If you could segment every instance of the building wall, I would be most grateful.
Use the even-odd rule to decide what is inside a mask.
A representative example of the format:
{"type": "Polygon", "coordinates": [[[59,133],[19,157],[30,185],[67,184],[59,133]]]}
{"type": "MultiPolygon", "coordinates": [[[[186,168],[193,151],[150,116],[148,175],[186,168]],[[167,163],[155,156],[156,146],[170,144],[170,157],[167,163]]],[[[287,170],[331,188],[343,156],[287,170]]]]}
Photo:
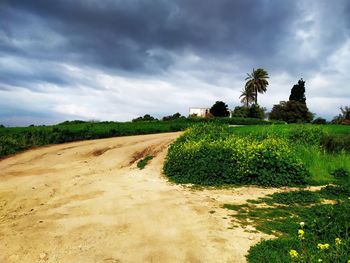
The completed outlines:
{"type": "Polygon", "coordinates": [[[191,116],[195,115],[199,117],[205,117],[209,114],[209,110],[211,109],[208,108],[190,108],[189,111],[189,115],[191,116]]]}

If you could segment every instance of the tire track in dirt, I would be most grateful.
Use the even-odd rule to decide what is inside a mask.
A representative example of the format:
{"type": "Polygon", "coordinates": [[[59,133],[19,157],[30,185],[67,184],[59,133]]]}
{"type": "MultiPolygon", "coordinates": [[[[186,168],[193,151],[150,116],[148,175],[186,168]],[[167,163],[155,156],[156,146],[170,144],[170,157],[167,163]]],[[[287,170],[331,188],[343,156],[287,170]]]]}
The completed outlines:
{"type": "Polygon", "coordinates": [[[225,202],[242,203],[249,199],[260,197],[279,190],[250,187],[216,190],[195,190],[188,187],[170,183],[162,174],[162,167],[168,145],[181,133],[166,133],[76,142],[34,149],[5,159],[0,162],[0,262],[185,262],[245,262],[245,254],[249,247],[267,235],[246,232],[244,228],[239,227],[227,229],[232,226],[229,212],[221,207],[225,202]],[[154,156],[144,170],[136,169],[136,162],[148,155],[154,156]]]}

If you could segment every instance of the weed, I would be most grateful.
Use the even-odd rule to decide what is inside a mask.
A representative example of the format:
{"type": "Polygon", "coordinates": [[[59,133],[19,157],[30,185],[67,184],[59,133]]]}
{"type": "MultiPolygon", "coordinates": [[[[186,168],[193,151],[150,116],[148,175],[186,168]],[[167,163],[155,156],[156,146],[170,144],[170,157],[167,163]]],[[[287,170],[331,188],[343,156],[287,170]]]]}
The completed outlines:
{"type": "Polygon", "coordinates": [[[153,159],[153,156],[151,156],[147,155],[147,156],[139,161],[138,160],[137,166],[140,170],[144,169],[146,165],[147,165],[149,161],[153,159]]]}

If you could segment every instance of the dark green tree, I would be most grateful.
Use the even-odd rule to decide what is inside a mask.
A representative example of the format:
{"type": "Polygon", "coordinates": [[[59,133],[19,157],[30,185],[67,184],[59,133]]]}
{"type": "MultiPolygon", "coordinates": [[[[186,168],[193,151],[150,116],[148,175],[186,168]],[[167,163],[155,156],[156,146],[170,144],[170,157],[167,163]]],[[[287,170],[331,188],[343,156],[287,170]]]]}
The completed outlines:
{"type": "Polygon", "coordinates": [[[285,101],[280,102],[278,105],[274,105],[270,114],[269,115],[270,120],[279,120],[284,121],[288,123],[308,123],[312,121],[314,116],[309,110],[306,104],[305,89],[305,81],[302,79],[300,79],[297,84],[292,87],[290,96],[289,97],[289,101],[285,102],[285,101]]]}
{"type": "Polygon", "coordinates": [[[248,117],[249,109],[248,107],[244,106],[236,106],[233,111],[232,116],[233,117],[240,117],[244,118],[248,117]]]}
{"type": "Polygon", "coordinates": [[[143,117],[139,117],[132,120],[132,122],[147,121],[151,121],[158,120],[149,114],[145,114],[143,117]]]}
{"type": "Polygon", "coordinates": [[[298,82],[298,84],[294,85],[291,91],[291,93],[289,99],[291,101],[296,101],[301,103],[306,104],[305,89],[305,81],[301,78],[298,82]]]}
{"type": "Polygon", "coordinates": [[[259,68],[250,73],[251,74],[247,73],[248,77],[245,80],[247,81],[245,85],[245,89],[254,94],[254,95],[255,104],[258,104],[257,99],[258,93],[262,93],[266,92],[268,84],[269,84],[267,80],[269,78],[268,73],[265,69],[259,68]]]}
{"type": "Polygon", "coordinates": [[[315,119],[311,122],[314,124],[327,124],[327,120],[321,117],[319,117],[315,119]]]}
{"type": "Polygon", "coordinates": [[[211,107],[210,112],[214,117],[228,117],[229,115],[228,105],[221,101],[216,101],[216,103],[211,107]]]}
{"type": "Polygon", "coordinates": [[[284,121],[288,123],[307,123],[311,122],[313,118],[313,114],[309,111],[306,105],[306,104],[296,101],[291,100],[286,102],[284,101],[280,102],[280,104],[276,105],[273,106],[272,110],[269,115],[269,119],[274,120],[279,120],[284,121]]]}
{"type": "Polygon", "coordinates": [[[247,117],[251,118],[264,119],[265,113],[265,111],[266,109],[256,104],[254,104],[248,109],[248,113],[247,117]]]}
{"type": "Polygon", "coordinates": [[[169,121],[178,119],[182,118],[186,118],[183,116],[181,116],[181,114],[177,112],[178,113],[172,114],[174,115],[165,116],[161,119],[164,121],[169,121]]]}

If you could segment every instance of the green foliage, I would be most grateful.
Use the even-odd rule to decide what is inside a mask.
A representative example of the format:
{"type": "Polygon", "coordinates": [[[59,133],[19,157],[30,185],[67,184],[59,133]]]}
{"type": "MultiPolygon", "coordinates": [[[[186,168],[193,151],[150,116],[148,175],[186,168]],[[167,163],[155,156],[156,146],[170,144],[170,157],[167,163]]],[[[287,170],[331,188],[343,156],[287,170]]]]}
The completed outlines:
{"type": "Polygon", "coordinates": [[[148,121],[153,121],[158,120],[152,116],[148,114],[146,114],[142,117],[139,117],[132,120],[132,122],[148,121]]]}
{"type": "Polygon", "coordinates": [[[228,117],[229,115],[228,105],[221,101],[216,101],[214,105],[210,108],[210,113],[215,117],[228,117]]]}
{"type": "Polygon", "coordinates": [[[269,118],[272,120],[279,120],[284,121],[288,123],[307,123],[311,122],[313,118],[313,114],[309,111],[306,105],[306,104],[296,101],[291,100],[286,102],[284,101],[280,102],[280,104],[274,105],[271,112],[270,111],[269,118]]]}
{"type": "MultiPolygon", "coordinates": [[[[288,140],[290,145],[300,160],[302,160],[305,165],[310,172],[312,176],[308,179],[308,183],[317,184],[317,185],[329,183],[334,181],[334,178],[328,173],[338,167],[342,167],[350,171],[350,155],[346,152],[342,151],[338,152],[332,152],[324,151],[317,141],[318,136],[317,134],[319,129],[322,129],[318,132],[325,136],[346,137],[350,132],[350,126],[342,125],[323,125],[289,124],[287,125],[244,126],[230,128],[230,131],[235,134],[241,136],[248,136],[254,139],[262,139],[270,137],[276,137],[288,140]],[[309,139],[308,130],[311,129],[309,139]],[[311,142],[315,142],[312,144],[304,142],[311,142]]],[[[321,146],[323,140],[324,136],[321,141],[321,146]]]]}
{"type": "Polygon", "coordinates": [[[147,155],[147,156],[139,161],[138,160],[137,166],[140,170],[144,169],[146,165],[147,165],[149,161],[153,159],[153,156],[151,156],[147,155]]]}
{"type": "Polygon", "coordinates": [[[249,108],[246,106],[236,106],[233,111],[232,116],[233,117],[238,117],[247,118],[249,113],[249,108]]]}
{"type": "Polygon", "coordinates": [[[302,79],[301,78],[298,82],[298,84],[294,85],[292,89],[291,88],[291,93],[289,99],[289,101],[296,101],[301,103],[306,104],[305,89],[305,81],[302,79]]]}
{"type": "Polygon", "coordinates": [[[346,185],[341,185],[337,186],[328,186],[317,192],[303,191],[305,190],[273,194],[266,198],[261,198],[255,202],[243,205],[235,205],[225,204],[224,208],[236,211],[234,215],[234,222],[238,222],[243,226],[247,224],[255,226],[257,230],[276,235],[278,238],[271,240],[263,241],[250,248],[247,258],[248,262],[317,262],[321,259],[325,262],[347,262],[350,255],[348,248],[350,244],[349,232],[350,228],[350,202],[348,199],[350,192],[350,187],[346,185]],[[320,204],[320,198],[327,198],[338,200],[337,205],[320,204]],[[291,257],[290,252],[293,248],[297,253],[297,257],[291,257]],[[264,202],[270,206],[257,206],[252,203],[260,203],[264,202]],[[325,247],[324,244],[330,244],[325,247]]]}
{"type": "Polygon", "coordinates": [[[258,93],[262,93],[266,92],[268,84],[269,84],[267,79],[269,78],[268,73],[265,69],[261,68],[257,68],[259,69],[253,69],[253,72],[249,74],[248,72],[247,75],[248,75],[245,80],[247,81],[245,85],[245,90],[250,93],[253,93],[254,95],[255,104],[258,104],[257,99],[258,93]]]}
{"type": "Polygon", "coordinates": [[[247,257],[247,261],[250,263],[279,263],[290,263],[292,262],[288,254],[290,248],[292,247],[297,249],[299,248],[298,244],[300,243],[296,240],[291,238],[279,238],[275,240],[268,240],[261,242],[254,246],[250,248],[247,257]]]}
{"type": "Polygon", "coordinates": [[[327,186],[322,188],[319,192],[319,193],[323,198],[336,200],[341,199],[348,199],[349,196],[350,198],[350,190],[349,186],[345,185],[329,185],[327,186]]]}
{"type": "Polygon", "coordinates": [[[267,138],[260,141],[245,137],[234,136],[229,134],[228,129],[215,125],[206,125],[199,127],[193,127],[190,129],[174,143],[170,146],[164,166],[164,172],[171,179],[180,183],[191,183],[209,185],[232,184],[254,184],[268,186],[275,186],[304,184],[308,173],[301,161],[297,158],[285,140],[277,138],[267,138]]]}
{"type": "Polygon", "coordinates": [[[246,86],[244,90],[240,92],[242,93],[241,94],[239,98],[241,99],[241,103],[243,103],[247,109],[249,106],[251,102],[252,104],[255,100],[255,91],[246,86]]]}
{"type": "MultiPolygon", "coordinates": [[[[350,255],[348,248],[350,244],[349,232],[350,228],[350,208],[349,201],[345,201],[334,205],[316,205],[308,208],[294,209],[294,219],[299,220],[305,223],[302,234],[298,233],[298,228],[301,229],[302,227],[295,224],[293,229],[281,237],[273,240],[263,241],[251,248],[247,257],[248,262],[321,262],[320,259],[324,262],[347,262],[350,255]],[[298,256],[292,258],[289,253],[291,249],[298,251],[298,256]],[[323,244],[329,244],[326,246],[323,244]]],[[[284,225],[291,224],[290,220],[287,216],[285,219],[276,219],[284,225]]]]}
{"type": "Polygon", "coordinates": [[[334,170],[331,172],[331,176],[332,174],[334,178],[338,178],[342,179],[344,178],[348,178],[350,175],[349,171],[345,170],[347,169],[342,168],[338,168],[334,170]]]}
{"type": "Polygon", "coordinates": [[[61,123],[57,124],[60,125],[73,125],[78,124],[89,123],[86,121],[78,120],[74,120],[70,121],[66,120],[68,121],[65,121],[61,123]]]}
{"type": "Polygon", "coordinates": [[[178,113],[172,114],[174,115],[164,116],[162,119],[162,121],[167,121],[176,120],[182,118],[186,118],[183,116],[181,116],[181,114],[177,112],[178,113]]]}
{"type": "Polygon", "coordinates": [[[323,137],[321,141],[321,143],[324,149],[328,152],[335,153],[343,151],[350,153],[350,134],[346,134],[348,135],[340,135],[342,136],[336,135],[328,135],[323,137]]]}
{"type": "Polygon", "coordinates": [[[294,129],[290,131],[289,138],[293,143],[297,142],[305,144],[316,145],[320,145],[321,140],[326,134],[326,133],[321,127],[307,126],[299,126],[294,129]]]}
{"type": "Polygon", "coordinates": [[[266,108],[265,110],[265,108],[261,107],[257,104],[253,104],[248,110],[248,113],[247,117],[260,119],[264,119],[265,113],[266,108]]]}
{"type": "Polygon", "coordinates": [[[289,205],[300,204],[305,205],[314,203],[318,203],[320,202],[320,198],[319,194],[314,192],[304,190],[300,190],[298,191],[284,192],[271,194],[266,198],[262,198],[263,201],[269,204],[280,204],[289,205]]]}
{"type": "Polygon", "coordinates": [[[319,117],[315,119],[312,121],[312,124],[327,124],[327,120],[323,118],[319,117]]]}

